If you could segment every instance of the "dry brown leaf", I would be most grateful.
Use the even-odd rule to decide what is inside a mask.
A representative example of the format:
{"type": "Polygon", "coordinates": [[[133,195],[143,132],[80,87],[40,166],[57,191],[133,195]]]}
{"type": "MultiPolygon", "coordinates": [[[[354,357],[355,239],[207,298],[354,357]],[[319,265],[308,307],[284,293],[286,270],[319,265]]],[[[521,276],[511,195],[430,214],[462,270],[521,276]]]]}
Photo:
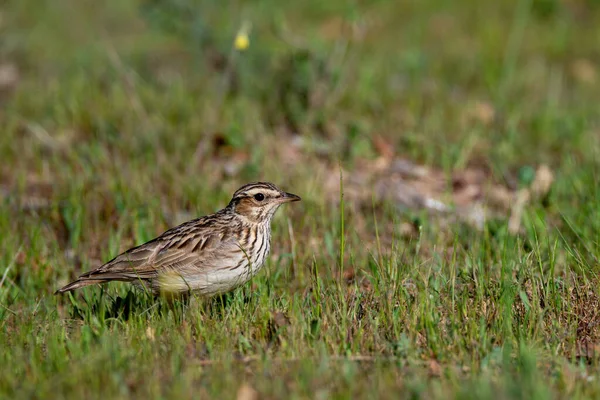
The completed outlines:
{"type": "Polygon", "coordinates": [[[520,189],[517,193],[511,212],[508,223],[508,229],[511,234],[516,234],[520,231],[523,212],[524,212],[525,206],[529,201],[530,197],[530,193],[529,189],[520,189]]]}
{"type": "Polygon", "coordinates": [[[490,125],[494,121],[496,114],[495,110],[492,105],[486,102],[477,102],[474,106],[473,113],[478,121],[485,125],[490,125]]]}
{"type": "Polygon", "coordinates": [[[461,189],[454,192],[453,196],[454,204],[458,206],[466,206],[473,203],[481,198],[482,194],[481,185],[470,184],[465,186],[461,189]]]}
{"type": "Polygon", "coordinates": [[[257,391],[251,386],[247,383],[243,383],[238,389],[236,399],[239,400],[255,400],[259,399],[259,395],[257,391]]]}
{"type": "Polygon", "coordinates": [[[503,186],[499,185],[493,185],[487,189],[486,193],[488,202],[492,207],[496,207],[505,210],[509,210],[514,198],[514,192],[507,188],[503,186]]]}
{"type": "Polygon", "coordinates": [[[322,23],[319,30],[322,36],[327,39],[334,39],[336,40],[348,36],[349,29],[349,25],[347,21],[341,17],[336,16],[326,20],[324,23],[322,23]]]}
{"type": "Polygon", "coordinates": [[[492,124],[496,118],[496,111],[493,106],[489,103],[484,101],[478,101],[468,106],[467,106],[463,113],[462,118],[463,123],[467,124],[468,123],[477,122],[482,124],[488,126],[492,124]]]}
{"type": "Polygon", "coordinates": [[[393,159],[395,152],[394,146],[385,138],[380,135],[375,135],[373,138],[373,145],[375,149],[379,154],[380,156],[389,159],[393,159]]]}
{"type": "Polygon", "coordinates": [[[418,232],[414,224],[413,224],[405,222],[400,225],[400,233],[401,237],[407,239],[414,238],[417,236],[418,232]]]}
{"type": "Polygon", "coordinates": [[[343,272],[343,278],[346,283],[349,284],[353,282],[356,276],[356,273],[354,269],[350,267],[343,272]]]}
{"type": "Polygon", "coordinates": [[[287,316],[282,312],[276,311],[278,312],[273,312],[271,316],[272,321],[278,326],[276,327],[283,327],[289,325],[289,320],[287,316]]]}
{"type": "Polygon", "coordinates": [[[155,329],[150,326],[148,326],[145,333],[147,338],[151,341],[154,341],[155,339],[155,329]]]}
{"type": "Polygon", "coordinates": [[[20,251],[16,254],[15,259],[15,261],[16,265],[20,265],[18,266],[24,265],[27,259],[26,253],[22,251],[20,251]]]}
{"type": "Polygon", "coordinates": [[[435,377],[440,377],[442,374],[442,369],[438,361],[434,359],[430,359],[428,365],[428,371],[430,376],[435,377]]]}
{"type": "Polygon", "coordinates": [[[575,79],[582,83],[588,84],[592,84],[596,83],[597,79],[597,69],[595,65],[591,61],[587,59],[577,59],[572,63],[571,68],[572,73],[575,79]]]}
{"type": "Polygon", "coordinates": [[[0,65],[0,90],[4,90],[11,89],[17,85],[19,78],[19,73],[18,69],[16,65],[12,63],[5,63],[0,65]]]}
{"type": "Polygon", "coordinates": [[[547,165],[540,165],[536,171],[536,174],[534,180],[531,185],[531,193],[533,198],[538,199],[542,198],[548,194],[551,188],[554,178],[553,173],[547,165]]]}

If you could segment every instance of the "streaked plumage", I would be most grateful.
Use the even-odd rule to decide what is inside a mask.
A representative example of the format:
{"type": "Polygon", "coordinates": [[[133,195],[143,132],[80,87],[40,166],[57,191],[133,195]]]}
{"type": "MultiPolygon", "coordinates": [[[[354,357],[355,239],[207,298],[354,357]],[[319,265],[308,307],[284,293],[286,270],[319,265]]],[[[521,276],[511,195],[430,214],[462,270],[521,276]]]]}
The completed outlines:
{"type": "Polygon", "coordinates": [[[128,250],[96,269],[83,274],[75,281],[60,289],[55,293],[63,293],[93,284],[115,281],[123,281],[146,287],[157,294],[161,292],[180,293],[191,291],[204,295],[211,295],[226,292],[246,282],[260,270],[270,250],[271,221],[274,214],[282,203],[301,200],[298,196],[281,191],[274,184],[263,182],[246,184],[235,192],[228,206],[214,214],[189,221],[166,231],[158,237],[146,243],[128,250]]]}

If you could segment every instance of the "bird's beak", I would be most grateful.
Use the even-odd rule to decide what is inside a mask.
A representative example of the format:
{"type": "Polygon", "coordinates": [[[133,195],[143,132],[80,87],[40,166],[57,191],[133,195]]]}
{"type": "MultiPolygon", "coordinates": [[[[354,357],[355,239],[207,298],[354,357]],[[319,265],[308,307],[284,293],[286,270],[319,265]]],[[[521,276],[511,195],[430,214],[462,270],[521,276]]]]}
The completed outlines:
{"type": "Polygon", "coordinates": [[[283,192],[281,197],[279,199],[281,203],[292,202],[296,201],[300,201],[301,199],[300,197],[296,195],[291,193],[283,192]]]}

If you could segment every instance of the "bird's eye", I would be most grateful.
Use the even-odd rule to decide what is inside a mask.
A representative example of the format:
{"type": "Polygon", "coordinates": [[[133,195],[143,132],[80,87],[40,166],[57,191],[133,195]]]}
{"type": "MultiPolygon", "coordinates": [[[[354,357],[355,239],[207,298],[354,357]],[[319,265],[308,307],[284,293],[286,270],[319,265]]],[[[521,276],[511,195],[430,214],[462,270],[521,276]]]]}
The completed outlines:
{"type": "Polygon", "coordinates": [[[258,201],[263,201],[265,197],[262,193],[258,193],[254,195],[254,199],[258,201]]]}

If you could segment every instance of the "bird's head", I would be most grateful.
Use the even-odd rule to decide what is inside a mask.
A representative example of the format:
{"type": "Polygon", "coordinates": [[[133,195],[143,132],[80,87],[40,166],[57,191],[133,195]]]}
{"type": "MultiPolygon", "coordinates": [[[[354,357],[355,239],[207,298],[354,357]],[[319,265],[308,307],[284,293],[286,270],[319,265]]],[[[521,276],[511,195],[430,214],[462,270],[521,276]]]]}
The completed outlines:
{"type": "Polygon", "coordinates": [[[256,182],[244,185],[235,192],[229,205],[233,209],[235,213],[255,223],[260,223],[269,222],[281,204],[301,200],[300,196],[285,192],[277,188],[274,184],[266,182],[256,182]]]}
{"type": "Polygon", "coordinates": [[[285,192],[281,190],[271,183],[265,182],[254,182],[243,186],[234,193],[229,206],[233,208],[234,212],[246,218],[252,222],[258,223],[269,222],[279,207],[284,203],[288,203],[292,201],[299,201],[300,197],[294,194],[285,192]]]}

